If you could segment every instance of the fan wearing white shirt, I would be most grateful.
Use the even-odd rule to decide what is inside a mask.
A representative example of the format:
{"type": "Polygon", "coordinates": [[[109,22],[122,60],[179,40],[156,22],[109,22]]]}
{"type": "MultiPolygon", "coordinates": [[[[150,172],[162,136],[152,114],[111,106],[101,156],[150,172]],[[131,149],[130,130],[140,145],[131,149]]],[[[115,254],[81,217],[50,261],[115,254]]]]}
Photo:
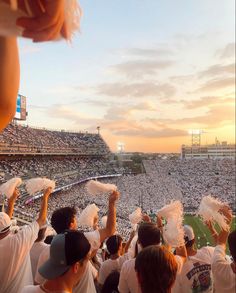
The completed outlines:
{"type": "MultiPolygon", "coordinates": [[[[116,227],[116,202],[119,197],[119,191],[114,191],[109,195],[108,210],[108,218],[106,228],[97,230],[91,232],[83,233],[88,240],[91,246],[92,253],[100,247],[101,243],[107,238],[115,233],[116,227]]],[[[67,208],[62,208],[55,211],[52,216],[51,221],[52,226],[57,233],[57,234],[62,233],[67,229],[72,230],[78,230],[78,225],[76,215],[76,209],[69,207],[65,207],[67,208]]],[[[73,293],[96,293],[94,282],[93,273],[93,267],[90,261],[89,261],[86,267],[85,272],[82,277],[79,284],[73,289],[73,293]]],[[[42,253],[39,258],[35,280],[36,283],[41,284],[46,280],[39,274],[38,269],[49,257],[49,248],[46,248],[42,253]]]]}
{"type": "Polygon", "coordinates": [[[195,249],[195,237],[194,232],[191,226],[185,224],[184,229],[185,237],[185,244],[187,252],[187,256],[186,261],[183,265],[181,272],[177,276],[176,281],[174,285],[173,292],[176,293],[189,293],[196,292],[204,292],[208,293],[213,292],[213,278],[211,270],[211,263],[214,250],[214,247],[203,247],[200,249],[195,249]]]}
{"type": "Polygon", "coordinates": [[[144,248],[137,256],[135,262],[135,268],[138,280],[142,293],[171,293],[171,289],[174,283],[178,269],[178,265],[175,256],[164,246],[160,246],[155,245],[144,248]]]}
{"type": "MultiPolygon", "coordinates": [[[[134,293],[141,292],[140,290],[138,281],[135,270],[135,258],[130,260],[129,260],[124,263],[121,270],[119,283],[118,288],[120,293],[134,293]]],[[[160,245],[161,235],[160,231],[156,224],[152,223],[143,223],[139,226],[138,233],[138,241],[137,245],[139,245],[139,250],[140,250],[151,245],[160,245]]]]}
{"type": "MultiPolygon", "coordinates": [[[[217,243],[218,242],[213,255],[212,264],[212,270],[214,279],[215,287],[215,293],[236,293],[236,230],[232,231],[229,235],[229,232],[222,229],[219,234],[217,243]],[[227,237],[228,241],[229,250],[233,260],[234,261],[230,262],[226,259],[226,249],[227,237]]],[[[226,206],[222,211],[227,220],[229,228],[232,220],[232,214],[231,210],[226,206]]]]}
{"type": "Polygon", "coordinates": [[[45,243],[44,242],[45,234],[47,227],[45,226],[41,228],[38,233],[38,237],[35,241],[30,251],[30,256],[32,271],[33,279],[34,279],[36,271],[38,261],[39,257],[42,252],[48,245],[45,243]]]}
{"type": "Polygon", "coordinates": [[[106,242],[107,249],[110,255],[110,258],[103,262],[100,267],[98,281],[100,285],[103,285],[106,279],[109,275],[111,272],[116,271],[120,272],[121,269],[123,264],[127,259],[128,261],[128,254],[122,255],[121,256],[122,250],[122,237],[119,235],[114,235],[110,237],[109,237],[106,242]]]}
{"type": "Polygon", "coordinates": [[[11,224],[10,219],[12,215],[15,201],[18,195],[17,189],[14,193],[13,197],[9,199],[8,205],[8,214],[0,212],[0,262],[0,293],[13,293],[20,292],[24,286],[33,284],[32,272],[29,253],[32,246],[37,237],[40,226],[41,227],[46,223],[48,200],[51,193],[52,189],[48,188],[44,193],[41,204],[41,207],[38,219],[29,225],[26,225],[15,234],[12,234],[10,230],[11,224]]]}

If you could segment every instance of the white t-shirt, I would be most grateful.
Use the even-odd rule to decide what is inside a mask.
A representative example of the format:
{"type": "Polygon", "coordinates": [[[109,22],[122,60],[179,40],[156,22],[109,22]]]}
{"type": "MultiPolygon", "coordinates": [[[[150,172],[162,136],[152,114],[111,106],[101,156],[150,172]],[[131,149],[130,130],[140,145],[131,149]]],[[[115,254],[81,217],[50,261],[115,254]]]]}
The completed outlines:
{"type": "Polygon", "coordinates": [[[177,275],[175,283],[172,292],[177,293],[205,292],[208,293],[213,292],[213,279],[211,269],[211,262],[214,250],[214,247],[204,247],[197,250],[197,253],[193,256],[188,256],[186,262],[183,264],[182,269],[177,275]]]}
{"type": "Polygon", "coordinates": [[[236,291],[236,275],[233,271],[230,263],[226,258],[225,251],[225,247],[222,245],[217,245],[214,252],[212,260],[212,271],[214,279],[215,291],[215,293],[235,293],[236,291]]]}
{"type": "MultiPolygon", "coordinates": [[[[73,290],[74,293],[96,293],[93,276],[93,268],[92,263],[88,262],[85,272],[82,277],[79,283],[73,290]]],[[[38,269],[43,263],[49,259],[50,253],[50,246],[49,246],[45,249],[44,249],[39,258],[37,269],[35,277],[35,282],[39,284],[41,284],[46,280],[39,274],[38,269]]],[[[94,230],[96,231],[89,232],[85,232],[84,234],[86,238],[87,238],[91,245],[91,249],[94,250],[98,249],[100,246],[100,234],[98,230],[94,230]]]]}
{"type": "Polygon", "coordinates": [[[123,264],[127,259],[128,261],[128,254],[124,254],[126,255],[121,256],[118,258],[114,260],[110,259],[107,260],[102,263],[99,271],[99,275],[98,280],[99,284],[103,285],[106,279],[109,275],[111,272],[116,271],[120,272],[121,269],[123,264]]]}
{"type": "Polygon", "coordinates": [[[120,293],[137,293],[141,292],[139,288],[138,280],[137,279],[135,269],[135,259],[131,259],[131,260],[126,261],[123,265],[121,270],[119,282],[118,289],[120,293]]]}
{"type": "Polygon", "coordinates": [[[32,247],[30,251],[30,256],[32,269],[33,279],[34,279],[36,271],[39,258],[42,252],[48,245],[42,241],[38,242],[35,242],[32,247]]]}
{"type": "MultiPolygon", "coordinates": [[[[22,291],[19,293],[45,293],[45,291],[43,291],[40,287],[40,285],[36,286],[28,286],[24,287],[22,291]]],[[[68,293],[68,291],[55,291],[59,293],[59,292],[62,293],[68,293]]]]}
{"type": "Polygon", "coordinates": [[[38,223],[36,221],[22,228],[18,233],[14,234],[9,234],[4,238],[0,240],[0,293],[13,293],[20,292],[23,287],[27,285],[32,285],[33,283],[32,273],[29,252],[34,242],[37,238],[39,229],[38,223]]]}
{"type": "MultiPolygon", "coordinates": [[[[138,281],[135,270],[135,259],[131,259],[131,260],[126,261],[123,265],[121,270],[118,288],[120,293],[141,293],[141,291],[139,287],[138,281]]],[[[180,272],[182,268],[183,264],[183,262],[182,258],[176,255],[175,258],[177,262],[178,268],[178,272],[180,272]]]]}
{"type": "Polygon", "coordinates": [[[40,287],[40,285],[36,286],[28,286],[24,287],[22,291],[19,293],[45,293],[45,291],[43,291],[40,287]]]}

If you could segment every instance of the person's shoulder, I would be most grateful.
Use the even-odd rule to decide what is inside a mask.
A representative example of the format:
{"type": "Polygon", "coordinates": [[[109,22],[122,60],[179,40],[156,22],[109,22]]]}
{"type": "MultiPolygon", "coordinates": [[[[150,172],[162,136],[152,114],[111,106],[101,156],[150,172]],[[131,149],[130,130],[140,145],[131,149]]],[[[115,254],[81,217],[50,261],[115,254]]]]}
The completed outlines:
{"type": "Polygon", "coordinates": [[[215,248],[216,247],[209,246],[205,246],[203,247],[199,249],[198,248],[198,252],[205,254],[207,254],[211,256],[213,255],[215,248]]]}
{"type": "Polygon", "coordinates": [[[125,269],[128,270],[135,267],[135,258],[129,260],[127,260],[123,263],[122,270],[124,269],[125,271],[125,269]]]}
{"type": "Polygon", "coordinates": [[[39,285],[36,286],[30,285],[27,286],[25,286],[21,292],[22,293],[41,293],[41,292],[43,293],[44,291],[43,292],[39,285]]]}

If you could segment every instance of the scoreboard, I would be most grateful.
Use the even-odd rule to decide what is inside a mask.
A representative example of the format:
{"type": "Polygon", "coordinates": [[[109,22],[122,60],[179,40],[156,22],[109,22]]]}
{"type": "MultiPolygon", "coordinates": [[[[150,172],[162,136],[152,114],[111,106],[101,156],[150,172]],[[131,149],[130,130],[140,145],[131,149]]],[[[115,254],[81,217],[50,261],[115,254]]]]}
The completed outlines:
{"type": "Polygon", "coordinates": [[[18,94],[17,99],[16,111],[14,119],[19,120],[26,120],[27,115],[26,108],[26,97],[22,95],[18,94]]]}

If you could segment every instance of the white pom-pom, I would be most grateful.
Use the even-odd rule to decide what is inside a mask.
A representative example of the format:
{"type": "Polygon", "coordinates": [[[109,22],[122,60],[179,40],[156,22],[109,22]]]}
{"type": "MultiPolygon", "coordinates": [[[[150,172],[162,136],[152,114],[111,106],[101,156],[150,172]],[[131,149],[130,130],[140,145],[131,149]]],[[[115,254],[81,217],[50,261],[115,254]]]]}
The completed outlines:
{"type": "Polygon", "coordinates": [[[72,38],[73,34],[75,31],[80,29],[80,22],[82,15],[82,10],[77,0],[66,0],[65,5],[65,21],[68,37],[69,41],[72,38]]]}
{"type": "Polygon", "coordinates": [[[181,202],[179,201],[174,201],[160,209],[158,212],[158,216],[162,217],[166,219],[170,218],[174,218],[178,217],[178,216],[183,214],[183,207],[181,202]]]}
{"type": "Polygon", "coordinates": [[[107,216],[103,216],[101,219],[101,224],[103,228],[106,228],[107,220],[107,216]]]}
{"type": "Polygon", "coordinates": [[[175,247],[183,246],[184,244],[184,232],[182,224],[183,220],[183,207],[181,202],[179,201],[175,201],[165,206],[161,209],[158,212],[158,216],[166,219],[167,223],[165,226],[163,230],[163,235],[164,239],[170,246],[175,247]]]}
{"type": "Polygon", "coordinates": [[[16,187],[20,186],[22,183],[22,182],[21,178],[13,178],[4,183],[0,186],[0,194],[4,195],[8,198],[10,198],[13,194],[14,191],[16,187]]]}
{"type": "Polygon", "coordinates": [[[106,184],[93,180],[89,180],[91,181],[88,181],[85,188],[89,194],[94,196],[106,193],[110,193],[117,190],[117,189],[116,185],[112,184],[106,184]]]}
{"type": "Polygon", "coordinates": [[[133,213],[129,215],[129,219],[132,225],[135,225],[139,223],[142,219],[142,213],[141,208],[137,208],[133,213]]]}
{"type": "Polygon", "coordinates": [[[55,188],[55,181],[45,178],[35,178],[27,180],[26,185],[26,189],[29,194],[32,195],[38,192],[45,190],[50,187],[51,187],[53,191],[55,188]]]}
{"type": "Polygon", "coordinates": [[[93,227],[94,222],[94,218],[98,216],[98,214],[99,208],[94,204],[90,204],[82,211],[78,219],[78,224],[82,226],[86,226],[93,227]]]}
{"type": "Polygon", "coordinates": [[[227,231],[229,229],[229,225],[226,223],[226,219],[224,215],[219,212],[219,211],[225,204],[214,198],[210,196],[206,196],[202,198],[199,208],[198,213],[199,216],[201,216],[204,222],[207,221],[215,222],[223,229],[227,231]]]}
{"type": "Polygon", "coordinates": [[[184,245],[185,244],[184,239],[184,231],[181,218],[169,218],[166,225],[164,226],[163,233],[164,240],[172,247],[179,247],[184,245]]]}

